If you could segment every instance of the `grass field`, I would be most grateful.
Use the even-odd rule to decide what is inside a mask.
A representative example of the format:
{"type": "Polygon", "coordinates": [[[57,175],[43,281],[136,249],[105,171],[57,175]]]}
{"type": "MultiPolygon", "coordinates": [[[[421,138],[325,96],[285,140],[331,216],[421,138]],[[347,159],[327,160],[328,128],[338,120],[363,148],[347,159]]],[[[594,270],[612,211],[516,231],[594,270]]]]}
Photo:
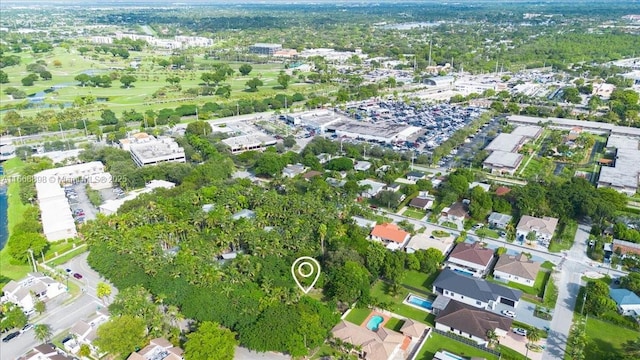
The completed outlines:
{"type": "Polygon", "coordinates": [[[637,340],[640,336],[640,332],[614,325],[597,319],[588,318],[586,328],[586,333],[588,340],[587,346],[585,348],[585,359],[591,359],[614,358],[623,358],[622,353],[622,344],[629,340],[637,340]]]}
{"type": "Polygon", "coordinates": [[[484,358],[488,360],[497,360],[499,357],[468,345],[438,334],[434,333],[426,342],[416,357],[416,360],[430,360],[434,358],[435,353],[441,350],[445,350],[454,354],[468,358],[473,357],[484,358]]]}
{"type": "Polygon", "coordinates": [[[353,308],[346,317],[345,320],[346,320],[357,325],[358,325],[362,324],[367,317],[371,312],[371,310],[367,308],[353,308]]]}
{"type": "Polygon", "coordinates": [[[490,229],[486,228],[482,228],[474,232],[478,235],[476,236],[483,237],[496,239],[500,238],[499,234],[497,231],[490,229]]]}
{"type": "MultiPolygon", "coordinates": [[[[25,276],[31,269],[30,265],[18,264],[14,264],[8,252],[8,246],[6,245],[0,252],[0,286],[2,286],[12,279],[16,280],[25,276]]],[[[12,227],[20,221],[28,206],[21,202],[19,194],[20,188],[19,183],[14,182],[9,184],[7,191],[8,211],[8,232],[10,237],[12,233],[12,227]]],[[[6,175],[17,174],[24,165],[20,159],[15,158],[3,163],[3,168],[6,175]]]]}
{"type": "Polygon", "coordinates": [[[426,213],[421,211],[416,210],[407,208],[403,213],[404,216],[407,216],[416,219],[421,219],[425,217],[426,215],[426,213]]]}
{"type": "Polygon", "coordinates": [[[578,225],[576,221],[572,220],[568,220],[564,227],[560,228],[560,235],[552,240],[549,246],[549,252],[559,252],[563,250],[567,250],[571,248],[575,239],[575,235],[577,231],[578,225]]]}
{"type": "MultiPolygon", "coordinates": [[[[28,95],[43,91],[57,85],[61,87],[46,95],[45,103],[54,105],[53,109],[58,109],[57,105],[73,103],[76,98],[89,95],[102,100],[91,105],[84,106],[82,110],[89,120],[97,119],[105,105],[119,115],[122,111],[134,108],[138,111],[155,110],[166,108],[173,108],[184,104],[214,102],[232,103],[243,99],[258,100],[281,93],[291,95],[297,92],[307,93],[313,91],[323,94],[327,94],[336,88],[332,85],[298,82],[297,76],[292,76],[288,89],[283,89],[277,82],[278,74],[285,68],[283,63],[251,64],[253,71],[245,77],[237,71],[242,63],[226,62],[236,72],[224,82],[231,86],[232,91],[229,100],[216,96],[199,96],[195,98],[184,92],[188,89],[200,87],[203,83],[201,74],[214,70],[199,68],[221,62],[212,60],[206,60],[200,55],[194,56],[194,70],[169,70],[153,63],[152,59],[158,55],[151,52],[132,52],[128,60],[101,54],[94,58],[91,54],[82,56],[74,50],[68,51],[58,47],[51,52],[37,55],[27,52],[17,54],[22,60],[20,65],[3,68],[11,81],[7,84],[3,84],[3,88],[14,87],[23,91],[28,95]],[[123,87],[119,80],[113,80],[109,88],[82,86],[73,78],[89,69],[97,74],[128,73],[136,77],[137,81],[128,88],[123,87]],[[37,80],[33,86],[22,86],[21,79],[28,75],[26,66],[40,60],[44,61],[53,76],[51,80],[37,80]],[[246,92],[246,82],[254,77],[259,78],[264,84],[255,92],[246,92]],[[166,82],[166,77],[178,76],[181,80],[178,88],[166,82]],[[126,70],[135,57],[141,59],[139,68],[126,70]],[[156,93],[160,89],[164,91],[164,96],[156,93]],[[53,66],[54,62],[59,62],[60,66],[53,66]]],[[[26,99],[14,100],[3,92],[0,95],[0,100],[4,106],[24,102],[26,99]]],[[[20,114],[31,115],[46,109],[41,108],[20,110],[20,114]]]]}
{"type": "Polygon", "coordinates": [[[392,317],[392,318],[387,321],[384,326],[385,328],[399,332],[404,323],[404,320],[392,317]]]}

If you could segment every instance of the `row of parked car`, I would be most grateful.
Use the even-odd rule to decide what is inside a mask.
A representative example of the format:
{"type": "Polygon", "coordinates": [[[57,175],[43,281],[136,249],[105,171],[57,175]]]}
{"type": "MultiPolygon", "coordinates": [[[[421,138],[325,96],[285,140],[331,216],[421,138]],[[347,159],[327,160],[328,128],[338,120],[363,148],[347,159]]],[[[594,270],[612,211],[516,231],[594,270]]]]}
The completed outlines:
{"type": "Polygon", "coordinates": [[[33,328],[33,324],[26,324],[21,330],[9,333],[9,334],[2,339],[2,342],[8,342],[13,339],[17,337],[23,333],[33,328]]]}

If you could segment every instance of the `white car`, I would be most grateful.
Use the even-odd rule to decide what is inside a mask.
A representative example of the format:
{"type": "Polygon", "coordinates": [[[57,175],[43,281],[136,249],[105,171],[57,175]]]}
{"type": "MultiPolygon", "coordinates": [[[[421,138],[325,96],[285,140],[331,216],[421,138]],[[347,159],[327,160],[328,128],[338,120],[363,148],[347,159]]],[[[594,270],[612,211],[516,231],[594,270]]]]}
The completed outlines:
{"type": "Polygon", "coordinates": [[[513,332],[518,335],[525,336],[527,335],[527,330],[522,328],[515,328],[514,327],[513,332]]]}
{"type": "Polygon", "coordinates": [[[514,311],[508,310],[503,310],[501,313],[505,316],[509,317],[514,318],[516,317],[516,313],[514,311]]]}

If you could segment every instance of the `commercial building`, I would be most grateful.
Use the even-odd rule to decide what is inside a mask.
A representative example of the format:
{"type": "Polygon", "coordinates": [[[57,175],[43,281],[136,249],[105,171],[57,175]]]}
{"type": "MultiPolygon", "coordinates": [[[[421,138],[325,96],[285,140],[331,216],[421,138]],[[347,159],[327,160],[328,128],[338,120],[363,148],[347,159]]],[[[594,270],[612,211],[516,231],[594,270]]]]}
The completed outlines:
{"type": "Polygon", "coordinates": [[[323,134],[327,131],[327,127],[342,121],[348,121],[350,120],[346,117],[329,110],[318,110],[314,111],[311,111],[299,113],[284,115],[285,121],[290,124],[307,128],[317,132],[323,134]]]}
{"type": "Polygon", "coordinates": [[[345,137],[381,143],[391,143],[401,141],[407,141],[410,137],[415,136],[422,130],[420,127],[391,122],[383,122],[369,123],[349,120],[327,126],[328,132],[335,132],[338,137],[345,137]]]}
{"type": "Polygon", "coordinates": [[[513,153],[517,152],[526,140],[524,136],[505,133],[501,133],[493,139],[489,145],[484,150],[490,151],[494,151],[513,152],[513,153]]]}
{"type": "Polygon", "coordinates": [[[99,208],[100,212],[106,215],[110,215],[116,213],[120,207],[127,201],[132,200],[143,194],[151,192],[156,189],[160,188],[169,189],[176,187],[174,183],[162,180],[153,180],[146,184],[145,188],[133,191],[123,198],[119,199],[109,200],[103,203],[99,208]]]}
{"type": "Polygon", "coordinates": [[[223,139],[222,142],[229,147],[232,154],[236,154],[248,151],[258,150],[259,151],[263,150],[267,147],[275,145],[277,141],[274,137],[264,134],[261,133],[257,134],[244,135],[223,139]]]}
{"type": "Polygon", "coordinates": [[[508,121],[513,124],[534,125],[548,124],[549,128],[564,130],[570,130],[576,127],[580,127],[585,131],[592,133],[599,134],[625,135],[630,136],[640,136],[640,128],[628,127],[613,125],[615,124],[579,120],[560,118],[542,118],[518,115],[512,115],[508,117],[508,121]]]}
{"type": "Polygon", "coordinates": [[[524,157],[524,156],[518,153],[513,152],[497,151],[493,151],[483,162],[483,168],[488,170],[493,173],[502,174],[508,174],[513,175],[522,162],[524,157]]]}
{"type": "Polygon", "coordinates": [[[534,140],[538,139],[542,134],[542,127],[538,126],[526,125],[516,126],[515,129],[510,133],[513,135],[517,135],[525,137],[534,140]]]}
{"type": "Polygon", "coordinates": [[[608,140],[607,146],[613,154],[614,159],[610,166],[602,166],[598,182],[598,187],[609,187],[626,194],[632,197],[638,190],[638,186],[640,179],[640,145],[639,143],[640,137],[633,137],[617,135],[611,135],[608,140]]]}
{"type": "Polygon", "coordinates": [[[282,44],[264,43],[258,43],[254,44],[249,47],[249,52],[251,53],[263,55],[268,55],[272,56],[273,55],[277,52],[282,50],[283,49],[282,44]]]}
{"type": "Polygon", "coordinates": [[[177,144],[174,139],[168,138],[156,139],[151,136],[148,140],[136,142],[132,142],[128,145],[131,156],[136,165],[140,167],[148,165],[153,165],[165,162],[177,162],[184,163],[186,160],[184,149],[177,144]]]}

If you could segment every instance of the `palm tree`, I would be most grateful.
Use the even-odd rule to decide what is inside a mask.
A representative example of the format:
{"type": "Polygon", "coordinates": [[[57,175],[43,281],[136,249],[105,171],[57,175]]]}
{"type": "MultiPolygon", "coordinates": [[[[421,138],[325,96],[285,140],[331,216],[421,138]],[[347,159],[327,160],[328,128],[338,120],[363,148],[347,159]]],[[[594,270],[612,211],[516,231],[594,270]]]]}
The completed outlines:
{"type": "Polygon", "coordinates": [[[528,342],[526,347],[526,351],[525,358],[528,358],[528,354],[529,348],[532,343],[535,343],[540,340],[540,335],[539,330],[534,328],[527,332],[526,339],[527,337],[528,342]]]}
{"type": "Polygon", "coordinates": [[[489,346],[494,345],[498,343],[498,337],[494,330],[488,330],[486,334],[487,339],[489,342],[489,346]]]}
{"type": "Polygon", "coordinates": [[[52,330],[50,325],[44,324],[38,324],[34,326],[34,335],[37,340],[43,342],[41,343],[46,343],[51,338],[52,334],[52,330]]]}

